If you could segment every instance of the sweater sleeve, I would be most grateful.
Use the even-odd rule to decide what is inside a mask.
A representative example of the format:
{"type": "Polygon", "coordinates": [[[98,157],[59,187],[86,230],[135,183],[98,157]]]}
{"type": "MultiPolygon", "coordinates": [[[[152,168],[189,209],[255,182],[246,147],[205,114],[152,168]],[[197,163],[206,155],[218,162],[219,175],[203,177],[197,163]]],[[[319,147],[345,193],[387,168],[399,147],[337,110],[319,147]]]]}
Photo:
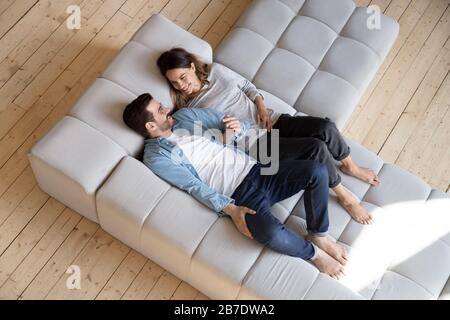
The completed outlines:
{"type": "Polygon", "coordinates": [[[228,83],[236,84],[238,88],[244,92],[250,100],[254,102],[257,96],[261,96],[264,100],[264,97],[260,91],[256,87],[254,84],[236,72],[221,64],[215,63],[214,66],[219,74],[226,79],[228,83]]]}

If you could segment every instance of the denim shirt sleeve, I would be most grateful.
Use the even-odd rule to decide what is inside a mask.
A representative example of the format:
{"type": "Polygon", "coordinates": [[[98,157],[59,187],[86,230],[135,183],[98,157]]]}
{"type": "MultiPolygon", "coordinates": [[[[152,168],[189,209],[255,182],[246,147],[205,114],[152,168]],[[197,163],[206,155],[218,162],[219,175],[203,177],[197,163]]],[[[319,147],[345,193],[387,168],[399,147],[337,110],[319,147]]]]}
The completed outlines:
{"type": "MultiPolygon", "coordinates": [[[[223,121],[225,114],[217,111],[205,108],[183,108],[175,113],[174,116],[178,121],[182,121],[185,125],[186,122],[194,126],[195,122],[201,122],[201,126],[203,131],[214,129],[218,129],[223,133],[225,129],[223,121]]],[[[238,134],[234,136],[230,143],[237,142],[243,138],[246,134],[251,125],[251,121],[241,121],[240,124],[241,130],[238,134]]]]}
{"type": "Polygon", "coordinates": [[[241,131],[235,136],[234,137],[232,141],[237,142],[241,140],[247,133],[252,124],[250,121],[241,121],[240,123],[241,131]]]}
{"type": "Polygon", "coordinates": [[[216,192],[194,175],[188,169],[182,165],[174,162],[165,156],[153,153],[150,155],[144,155],[144,164],[157,175],[172,185],[186,192],[192,196],[197,200],[214,211],[220,216],[224,215],[223,209],[229,204],[235,201],[231,198],[216,192]]]}

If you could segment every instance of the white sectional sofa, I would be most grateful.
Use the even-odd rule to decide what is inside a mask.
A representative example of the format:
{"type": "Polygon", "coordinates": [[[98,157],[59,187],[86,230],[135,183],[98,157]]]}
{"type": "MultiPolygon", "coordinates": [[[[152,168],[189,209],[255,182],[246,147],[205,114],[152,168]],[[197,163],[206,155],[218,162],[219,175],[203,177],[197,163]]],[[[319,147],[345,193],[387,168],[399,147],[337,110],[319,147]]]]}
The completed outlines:
{"type": "MultiPolygon", "coordinates": [[[[86,217],[99,223],[103,229],[213,299],[448,299],[450,295],[450,200],[447,194],[433,189],[417,177],[394,165],[384,163],[379,157],[356,143],[349,141],[355,161],[378,172],[382,182],[377,188],[343,174],[343,184],[374,214],[376,221],[373,226],[363,226],[351,220],[330,193],[330,235],[349,248],[350,258],[346,278],[337,281],[321,273],[309,262],[276,253],[241,235],[228,218],[221,218],[186,194],[172,187],[156,176],[138,160],[142,151],[143,139],[126,127],[122,120],[122,112],[127,103],[143,92],[149,92],[165,104],[171,105],[167,84],[158,71],[155,62],[160,53],[177,45],[197,54],[205,61],[222,63],[251,80],[263,91],[267,105],[283,112],[329,117],[342,128],[397,37],[399,25],[389,17],[381,16],[381,30],[370,30],[366,27],[367,13],[365,8],[357,8],[351,0],[262,0],[253,2],[214,54],[208,44],[185,31],[160,15],[152,16],[61,121],[31,149],[29,158],[40,187],[49,194],[86,217]]],[[[305,223],[301,193],[273,206],[274,214],[296,232],[305,233],[305,223]]]]}

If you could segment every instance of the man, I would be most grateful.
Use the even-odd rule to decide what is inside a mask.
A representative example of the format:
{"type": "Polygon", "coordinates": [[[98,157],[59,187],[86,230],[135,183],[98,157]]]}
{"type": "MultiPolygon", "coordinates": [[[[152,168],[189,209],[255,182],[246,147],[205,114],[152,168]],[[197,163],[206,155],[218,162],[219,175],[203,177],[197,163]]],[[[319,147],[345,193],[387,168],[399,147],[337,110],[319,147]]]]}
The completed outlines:
{"type": "Polygon", "coordinates": [[[227,145],[240,139],[248,128],[248,124],[209,109],[182,109],[170,116],[170,109],[164,107],[148,93],[139,96],[125,108],[123,116],[124,122],[131,128],[145,137],[144,164],[164,180],[188,193],[221,216],[229,215],[239,231],[278,252],[311,261],[319,270],[337,279],[343,277],[343,269],[347,259],[345,249],[327,238],[328,224],[328,174],[325,166],[316,161],[302,160],[279,161],[278,173],[271,175],[262,175],[261,170],[264,166],[243,152],[227,145]],[[269,212],[272,205],[297,193],[303,189],[308,233],[307,239],[302,238],[288,229],[269,212]],[[220,131],[218,135],[205,136],[212,130],[220,131]]]}

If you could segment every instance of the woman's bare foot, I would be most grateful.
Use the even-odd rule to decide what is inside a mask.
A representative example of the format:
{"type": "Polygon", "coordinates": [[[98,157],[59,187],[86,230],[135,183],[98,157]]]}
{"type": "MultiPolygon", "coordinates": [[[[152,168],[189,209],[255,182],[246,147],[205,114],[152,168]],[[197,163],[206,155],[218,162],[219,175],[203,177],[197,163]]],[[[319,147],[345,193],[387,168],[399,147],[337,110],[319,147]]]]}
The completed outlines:
{"type": "Polygon", "coordinates": [[[347,253],[344,247],[336,243],[335,243],[325,236],[320,237],[312,235],[309,235],[305,238],[309,241],[313,243],[318,247],[324,251],[340,263],[340,264],[345,265],[347,262],[347,253]]]}
{"type": "Polygon", "coordinates": [[[337,261],[325,252],[319,248],[315,248],[318,250],[317,255],[315,259],[311,261],[320,271],[328,275],[337,280],[341,279],[344,275],[344,267],[337,261]]]}
{"type": "Polygon", "coordinates": [[[367,168],[363,168],[355,165],[356,166],[349,167],[345,165],[343,165],[339,167],[341,171],[347,174],[355,177],[374,186],[378,186],[380,182],[379,178],[373,170],[367,168]]]}
{"type": "Polygon", "coordinates": [[[373,224],[373,218],[371,214],[364,208],[360,204],[354,196],[340,183],[331,189],[336,193],[337,199],[340,204],[349,214],[354,220],[362,224],[373,224]]]}
{"type": "Polygon", "coordinates": [[[339,197],[337,199],[338,201],[341,205],[349,214],[353,219],[359,223],[367,225],[373,223],[373,218],[371,214],[355,200],[353,199],[349,201],[350,200],[344,200],[339,197]]]}

